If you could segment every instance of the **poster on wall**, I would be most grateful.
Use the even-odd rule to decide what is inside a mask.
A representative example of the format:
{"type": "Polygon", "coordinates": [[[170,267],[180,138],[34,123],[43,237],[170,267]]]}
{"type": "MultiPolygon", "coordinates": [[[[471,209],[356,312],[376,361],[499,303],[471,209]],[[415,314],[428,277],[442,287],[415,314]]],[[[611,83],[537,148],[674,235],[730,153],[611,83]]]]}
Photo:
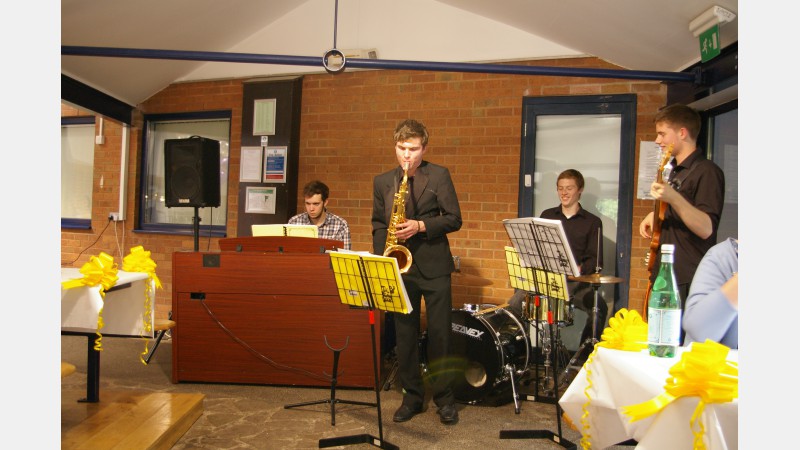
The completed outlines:
{"type": "Polygon", "coordinates": [[[259,99],[254,101],[253,128],[253,136],[275,135],[276,107],[276,99],[259,99]]]}
{"type": "Polygon", "coordinates": [[[267,183],[286,183],[286,167],[287,147],[266,147],[264,151],[265,152],[264,159],[263,178],[262,182],[267,183]]]}
{"type": "Polygon", "coordinates": [[[650,193],[651,184],[656,181],[657,174],[662,158],[662,151],[660,146],[654,141],[640,141],[640,146],[638,174],[637,199],[646,200],[654,200],[650,193]]]}
{"type": "Polygon", "coordinates": [[[262,179],[261,174],[263,150],[262,147],[242,147],[241,152],[240,177],[240,182],[261,182],[262,179]]]}
{"type": "Polygon", "coordinates": [[[246,202],[245,213],[275,214],[276,210],[276,188],[272,187],[247,187],[246,192],[246,202]]]}

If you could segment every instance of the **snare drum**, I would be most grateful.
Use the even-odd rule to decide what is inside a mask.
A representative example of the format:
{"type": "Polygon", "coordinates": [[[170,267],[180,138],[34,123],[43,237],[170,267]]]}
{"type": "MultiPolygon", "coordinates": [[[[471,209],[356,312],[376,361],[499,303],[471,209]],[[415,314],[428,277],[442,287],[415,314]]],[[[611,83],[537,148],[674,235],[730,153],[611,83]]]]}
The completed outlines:
{"type": "Polygon", "coordinates": [[[458,402],[474,404],[482,401],[491,393],[504,385],[509,385],[510,378],[506,366],[514,369],[515,379],[527,369],[530,345],[524,326],[507,308],[491,305],[483,305],[476,307],[470,304],[470,310],[461,309],[452,311],[452,331],[451,335],[452,351],[457,371],[454,384],[454,396],[458,402]]]}

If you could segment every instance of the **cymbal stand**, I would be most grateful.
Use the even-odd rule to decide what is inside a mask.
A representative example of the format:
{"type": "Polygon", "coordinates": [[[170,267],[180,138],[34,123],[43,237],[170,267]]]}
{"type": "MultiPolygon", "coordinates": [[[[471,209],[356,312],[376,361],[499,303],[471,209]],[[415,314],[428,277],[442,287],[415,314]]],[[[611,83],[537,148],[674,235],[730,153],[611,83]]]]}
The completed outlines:
{"type": "Polygon", "coordinates": [[[590,353],[594,350],[595,346],[599,341],[596,337],[598,333],[599,297],[599,293],[600,283],[592,283],[593,295],[592,322],[592,331],[591,336],[587,338],[581,345],[570,360],[564,370],[564,377],[563,379],[564,385],[568,385],[578,373],[587,359],[590,353]]]}

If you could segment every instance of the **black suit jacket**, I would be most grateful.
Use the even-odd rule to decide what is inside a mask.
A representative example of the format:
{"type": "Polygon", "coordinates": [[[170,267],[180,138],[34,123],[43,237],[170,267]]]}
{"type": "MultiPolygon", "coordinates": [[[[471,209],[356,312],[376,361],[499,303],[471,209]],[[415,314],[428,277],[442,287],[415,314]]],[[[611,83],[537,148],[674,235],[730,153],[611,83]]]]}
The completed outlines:
{"type": "MultiPolygon", "coordinates": [[[[424,277],[431,278],[442,276],[453,272],[455,268],[448,240],[447,233],[458,231],[462,225],[461,211],[449,170],[442,166],[423,161],[415,172],[413,192],[416,199],[416,209],[413,215],[406,215],[407,219],[422,220],[425,224],[426,232],[415,235],[403,244],[412,254],[413,262],[424,277]]],[[[403,173],[399,166],[394,169],[376,176],[373,185],[373,210],[372,217],[373,253],[382,255],[385,249],[388,227],[393,209],[394,197],[399,188],[403,173]]],[[[406,202],[407,206],[413,200],[409,198],[406,202]]]]}

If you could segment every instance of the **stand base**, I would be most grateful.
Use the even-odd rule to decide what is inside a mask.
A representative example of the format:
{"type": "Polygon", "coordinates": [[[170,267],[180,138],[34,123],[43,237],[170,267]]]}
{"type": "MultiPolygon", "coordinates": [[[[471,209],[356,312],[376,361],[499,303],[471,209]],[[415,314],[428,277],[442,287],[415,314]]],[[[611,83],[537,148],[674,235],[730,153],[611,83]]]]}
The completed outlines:
{"type": "Polygon", "coordinates": [[[373,407],[377,407],[376,403],[363,402],[357,401],[353,401],[334,399],[326,399],[324,400],[305,402],[287,405],[284,406],[284,409],[289,409],[297,407],[307,406],[321,404],[330,404],[331,420],[331,425],[334,426],[335,424],[335,404],[345,404],[365,406],[373,407]]]}
{"type": "Polygon", "coordinates": [[[548,439],[565,448],[570,449],[577,449],[577,445],[548,430],[501,430],[499,437],[501,439],[548,439]]]}
{"type": "Polygon", "coordinates": [[[399,450],[400,447],[367,434],[362,434],[360,435],[356,435],[322,439],[319,440],[319,448],[324,448],[341,446],[346,445],[352,445],[366,443],[379,448],[393,450],[399,450]]]}

